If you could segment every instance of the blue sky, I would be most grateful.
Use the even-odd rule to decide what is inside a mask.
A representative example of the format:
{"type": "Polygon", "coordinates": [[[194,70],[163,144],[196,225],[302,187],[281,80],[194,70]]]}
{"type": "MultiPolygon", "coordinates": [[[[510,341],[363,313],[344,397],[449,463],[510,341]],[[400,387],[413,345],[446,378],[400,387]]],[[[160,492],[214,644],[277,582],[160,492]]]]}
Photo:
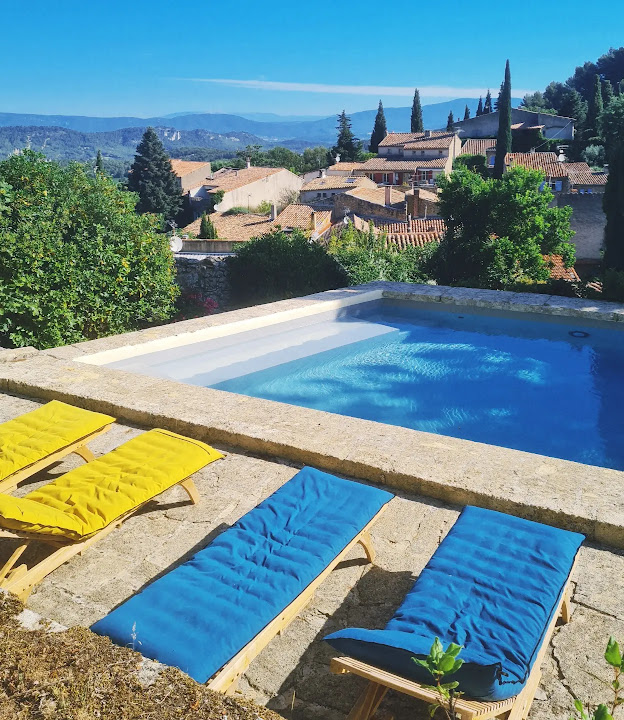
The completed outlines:
{"type": "Polygon", "coordinates": [[[0,111],[61,114],[152,116],[180,111],[328,115],[346,108],[349,113],[375,107],[380,96],[386,106],[408,106],[415,86],[419,86],[424,103],[471,96],[489,87],[497,92],[509,56],[515,96],[545,86],[551,79],[566,79],[577,66],[623,43],[624,2],[607,0],[608,19],[586,0],[568,0],[557,13],[554,4],[527,0],[521,3],[447,0],[443,3],[394,0],[322,3],[263,0],[181,2],[157,0],[30,0],[0,0],[3,66],[0,76],[0,111]]]}

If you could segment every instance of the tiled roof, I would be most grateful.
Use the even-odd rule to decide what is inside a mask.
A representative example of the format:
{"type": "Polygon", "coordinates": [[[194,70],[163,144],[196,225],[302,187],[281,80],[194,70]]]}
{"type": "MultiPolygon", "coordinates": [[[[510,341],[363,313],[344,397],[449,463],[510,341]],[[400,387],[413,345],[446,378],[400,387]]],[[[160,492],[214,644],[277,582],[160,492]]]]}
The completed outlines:
{"type": "Polygon", "coordinates": [[[552,152],[535,152],[531,153],[507,153],[505,160],[506,167],[517,166],[521,166],[529,169],[540,170],[548,177],[566,177],[567,173],[563,163],[558,161],[556,153],[552,152]]]}
{"type": "Polygon", "coordinates": [[[225,192],[233,190],[283,171],[289,172],[283,168],[253,167],[234,170],[235,169],[222,170],[214,174],[213,179],[207,179],[203,186],[207,187],[209,192],[213,192],[221,190],[225,192]]]}
{"type": "Polygon", "coordinates": [[[448,149],[452,143],[455,137],[454,133],[446,134],[428,138],[424,138],[409,142],[404,144],[403,148],[409,150],[440,149],[448,149]]]}
{"type": "Polygon", "coordinates": [[[424,200],[428,202],[437,203],[439,200],[438,193],[428,189],[421,187],[417,189],[420,200],[424,200]]]}
{"type": "Polygon", "coordinates": [[[602,186],[606,184],[608,178],[608,174],[604,172],[594,172],[586,162],[578,162],[576,163],[563,163],[567,172],[571,184],[576,185],[602,186]]]}
{"type": "Polygon", "coordinates": [[[431,242],[440,242],[442,235],[438,233],[408,233],[404,234],[396,233],[389,233],[386,237],[386,247],[391,244],[396,246],[400,249],[404,249],[407,247],[422,247],[431,242]]]}
{"type": "Polygon", "coordinates": [[[560,255],[544,255],[543,257],[550,269],[550,277],[553,279],[562,279],[572,281],[580,281],[580,278],[574,267],[566,268],[563,262],[563,257],[560,255]]]}
{"type": "Polygon", "coordinates": [[[352,161],[353,162],[339,162],[329,166],[327,169],[328,171],[332,170],[334,171],[347,172],[351,173],[360,168],[365,163],[352,161]]]}
{"type": "Polygon", "coordinates": [[[443,157],[431,159],[411,160],[395,160],[383,157],[377,157],[369,160],[362,166],[361,170],[366,172],[377,171],[387,172],[416,171],[419,169],[444,169],[449,158],[443,157]]]}
{"type": "Polygon", "coordinates": [[[412,232],[419,233],[439,233],[443,234],[446,230],[446,225],[443,219],[435,218],[415,218],[408,222],[401,222],[382,224],[377,225],[378,229],[382,232],[403,234],[412,232]]]}
{"type": "Polygon", "coordinates": [[[496,150],[496,138],[493,139],[467,139],[460,151],[461,154],[480,155],[486,155],[486,151],[491,149],[496,150]]]}
{"type": "Polygon", "coordinates": [[[301,189],[302,192],[341,189],[346,189],[363,186],[370,186],[371,181],[364,177],[360,176],[355,177],[335,176],[334,175],[314,179],[304,185],[301,189]]]}
{"type": "Polygon", "coordinates": [[[321,231],[329,227],[331,220],[331,211],[327,210],[315,210],[312,206],[303,204],[290,204],[277,217],[274,225],[279,225],[283,228],[292,228],[311,229],[312,213],[316,213],[315,231],[321,231]]]}
{"type": "Polygon", "coordinates": [[[430,135],[425,139],[425,132],[413,133],[389,133],[378,145],[383,147],[401,145],[426,139],[428,140],[449,135],[448,131],[431,131],[430,135]]]}
{"type": "MultiPolygon", "coordinates": [[[[247,241],[254,237],[260,236],[272,229],[273,223],[269,216],[252,214],[229,215],[216,212],[210,215],[211,220],[217,229],[218,241],[224,240],[235,241],[247,241]]],[[[182,232],[187,233],[192,232],[196,237],[199,235],[201,219],[199,218],[192,223],[184,228],[182,232]]]]}
{"type": "MultiPolygon", "coordinates": [[[[351,190],[346,193],[346,195],[354,196],[367,202],[379,205],[385,205],[386,187],[376,188],[363,187],[351,190]]],[[[405,193],[394,189],[390,189],[390,205],[402,205],[405,201],[405,193]]]]}
{"type": "Polygon", "coordinates": [[[206,168],[207,176],[210,172],[210,162],[188,161],[176,159],[171,159],[171,164],[173,171],[178,177],[182,177],[204,167],[206,168]]]}

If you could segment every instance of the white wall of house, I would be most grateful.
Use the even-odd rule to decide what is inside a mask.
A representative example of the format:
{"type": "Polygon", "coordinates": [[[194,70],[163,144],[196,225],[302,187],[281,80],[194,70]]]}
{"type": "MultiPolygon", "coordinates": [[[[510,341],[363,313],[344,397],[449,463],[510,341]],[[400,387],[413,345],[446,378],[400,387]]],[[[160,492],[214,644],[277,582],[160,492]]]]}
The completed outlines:
{"type": "Polygon", "coordinates": [[[300,193],[300,202],[305,204],[306,203],[322,202],[338,194],[341,194],[353,189],[353,186],[344,188],[320,190],[302,191],[300,193]]]}
{"type": "Polygon", "coordinates": [[[211,171],[211,163],[206,163],[205,165],[182,176],[179,180],[181,187],[184,192],[201,187],[203,182],[210,177],[211,171]]]}
{"type": "Polygon", "coordinates": [[[254,208],[265,201],[271,204],[279,205],[283,204],[286,195],[299,192],[303,184],[303,179],[288,170],[284,169],[281,171],[250,183],[246,185],[226,192],[221,203],[215,206],[215,211],[224,212],[234,207],[254,208]]]}

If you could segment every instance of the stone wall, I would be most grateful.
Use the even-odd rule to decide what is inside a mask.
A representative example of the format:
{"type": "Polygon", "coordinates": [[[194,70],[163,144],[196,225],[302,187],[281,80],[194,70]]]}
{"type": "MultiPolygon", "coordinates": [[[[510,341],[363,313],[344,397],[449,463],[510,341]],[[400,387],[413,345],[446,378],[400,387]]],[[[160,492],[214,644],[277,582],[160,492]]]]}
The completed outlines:
{"type": "Polygon", "coordinates": [[[216,301],[220,309],[227,307],[230,299],[230,290],[225,261],[227,257],[223,256],[196,254],[183,254],[177,253],[175,259],[177,274],[177,281],[183,293],[200,293],[209,297],[216,301]]]}
{"type": "Polygon", "coordinates": [[[349,194],[342,193],[334,198],[334,209],[333,218],[338,220],[344,218],[345,210],[365,218],[371,217],[384,218],[397,222],[405,221],[406,217],[406,212],[405,207],[389,206],[373,203],[349,194]]]}
{"type": "Polygon", "coordinates": [[[576,247],[576,255],[578,260],[588,260],[599,261],[602,256],[601,252],[603,244],[606,219],[602,206],[603,194],[558,194],[556,200],[558,207],[572,206],[571,226],[575,233],[572,240],[576,247]]]}

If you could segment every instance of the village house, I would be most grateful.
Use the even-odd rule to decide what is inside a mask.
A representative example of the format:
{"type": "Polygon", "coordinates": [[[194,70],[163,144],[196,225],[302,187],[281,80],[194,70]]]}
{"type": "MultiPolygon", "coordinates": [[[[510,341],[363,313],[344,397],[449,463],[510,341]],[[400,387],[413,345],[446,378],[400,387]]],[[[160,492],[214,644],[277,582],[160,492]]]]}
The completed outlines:
{"type": "MultiPolygon", "coordinates": [[[[540,131],[544,138],[551,139],[560,139],[564,141],[573,140],[575,132],[575,120],[571,118],[525,110],[521,108],[512,108],[512,130],[516,132],[531,131],[540,131]]],[[[499,113],[497,111],[455,122],[454,126],[461,138],[489,138],[497,136],[499,123],[499,113]]]]}
{"type": "Polygon", "coordinates": [[[172,169],[178,179],[179,185],[182,192],[187,193],[192,196],[201,189],[203,184],[211,175],[211,162],[188,161],[176,159],[172,159],[171,162],[172,169]]]}
{"type": "Polygon", "coordinates": [[[486,138],[484,139],[470,138],[465,140],[461,148],[460,155],[484,155],[486,158],[486,164],[489,168],[493,168],[494,166],[496,151],[496,138],[486,138]]]}
{"type": "Polygon", "coordinates": [[[358,171],[362,169],[364,162],[351,161],[347,162],[339,161],[334,164],[329,166],[326,170],[326,174],[331,176],[338,175],[345,177],[352,176],[358,171]]]}
{"type": "Polygon", "coordinates": [[[425,131],[421,133],[389,133],[379,144],[378,157],[368,160],[355,173],[365,175],[378,184],[401,185],[434,185],[437,177],[441,174],[451,173],[453,160],[460,153],[461,143],[457,134],[444,131],[425,131]]]}
{"type": "Polygon", "coordinates": [[[335,195],[346,192],[351,189],[358,187],[364,187],[377,188],[376,184],[367,178],[362,176],[357,176],[345,177],[340,175],[328,176],[325,171],[321,171],[321,176],[303,185],[300,192],[300,202],[331,205],[335,195]]]}

